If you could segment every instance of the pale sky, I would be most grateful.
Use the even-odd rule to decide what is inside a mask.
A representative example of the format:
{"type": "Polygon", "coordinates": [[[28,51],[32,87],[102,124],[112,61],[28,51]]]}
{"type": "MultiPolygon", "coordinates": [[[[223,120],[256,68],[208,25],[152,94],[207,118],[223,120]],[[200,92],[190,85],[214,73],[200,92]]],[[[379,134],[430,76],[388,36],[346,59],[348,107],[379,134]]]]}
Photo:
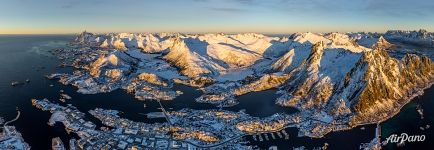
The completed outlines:
{"type": "Polygon", "coordinates": [[[434,0],[0,0],[0,34],[42,34],[75,33],[85,30],[92,32],[190,32],[194,33],[213,32],[247,32],[270,33],[317,32],[332,32],[365,31],[384,32],[389,29],[417,30],[421,28],[434,32],[434,0]]]}

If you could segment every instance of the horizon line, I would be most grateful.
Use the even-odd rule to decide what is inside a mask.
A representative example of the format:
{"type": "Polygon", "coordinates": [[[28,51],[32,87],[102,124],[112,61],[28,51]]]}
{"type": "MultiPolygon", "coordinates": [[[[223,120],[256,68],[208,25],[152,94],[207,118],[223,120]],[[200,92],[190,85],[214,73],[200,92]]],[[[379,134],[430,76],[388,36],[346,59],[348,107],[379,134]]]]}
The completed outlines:
{"type": "Polygon", "coordinates": [[[381,31],[382,32],[374,31],[348,31],[344,32],[336,31],[330,31],[316,32],[312,31],[284,32],[278,33],[280,32],[250,32],[246,31],[236,32],[217,32],[213,31],[207,32],[173,32],[169,31],[151,32],[145,32],[147,31],[139,32],[121,32],[123,31],[117,32],[94,32],[86,30],[83,30],[78,32],[74,32],[54,33],[0,33],[0,35],[74,35],[79,34],[86,31],[86,32],[90,33],[99,34],[122,33],[130,33],[134,34],[147,33],[151,34],[164,33],[170,33],[191,34],[221,34],[219,33],[228,34],[235,34],[252,33],[268,35],[282,35],[286,34],[303,33],[354,33],[385,33],[388,31],[417,31],[424,30],[428,32],[434,32],[429,30],[423,29],[410,29],[412,30],[404,29],[387,29],[389,30],[381,31]]]}

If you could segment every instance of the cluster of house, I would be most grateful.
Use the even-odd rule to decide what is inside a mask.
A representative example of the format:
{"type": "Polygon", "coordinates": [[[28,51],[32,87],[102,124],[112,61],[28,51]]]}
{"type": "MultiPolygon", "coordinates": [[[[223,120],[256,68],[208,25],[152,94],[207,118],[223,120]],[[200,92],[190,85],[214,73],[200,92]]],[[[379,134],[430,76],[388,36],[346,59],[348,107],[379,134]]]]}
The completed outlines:
{"type": "Polygon", "coordinates": [[[26,150],[30,150],[30,146],[25,142],[20,133],[16,130],[14,126],[2,126],[0,129],[0,149],[13,149],[26,150]]]}
{"type": "MultiPolygon", "coordinates": [[[[84,121],[84,113],[80,112],[74,107],[69,105],[65,107],[52,103],[45,99],[43,100],[34,100],[32,102],[34,106],[44,111],[49,111],[53,113],[50,121],[58,121],[64,124],[67,131],[75,133],[81,138],[74,143],[69,143],[76,145],[76,148],[84,149],[88,148],[107,149],[129,149],[160,148],[164,149],[168,148],[177,149],[196,149],[195,146],[181,141],[171,140],[168,135],[152,134],[153,130],[139,130],[139,128],[135,128],[138,124],[130,124],[127,122],[123,124],[124,128],[114,128],[110,129],[106,127],[101,128],[101,130],[97,130],[95,124],[89,121],[84,121]],[[144,132],[149,132],[149,134],[140,134],[144,132]]],[[[109,124],[109,119],[107,119],[105,123],[109,124]]],[[[94,115],[98,115],[98,113],[93,112],[94,115]]],[[[113,120],[110,122],[117,122],[119,121],[113,120]]]]}
{"type": "Polygon", "coordinates": [[[160,148],[185,149],[208,148],[237,147],[241,146],[239,140],[244,136],[252,133],[246,129],[252,128],[265,129],[264,132],[270,131],[274,129],[279,129],[288,123],[286,115],[276,115],[263,119],[259,119],[242,112],[235,112],[220,110],[200,110],[184,109],[176,111],[167,112],[167,116],[168,122],[150,124],[142,122],[137,122],[119,117],[119,111],[115,110],[108,110],[97,108],[89,111],[90,114],[102,122],[103,126],[98,128],[94,123],[85,120],[85,114],[72,105],[63,106],[52,103],[48,99],[39,100],[33,99],[32,102],[34,106],[44,111],[50,111],[52,115],[48,124],[53,124],[57,122],[63,123],[67,131],[76,133],[80,138],[73,144],[82,149],[88,147],[100,149],[111,149],[115,148],[122,149],[160,148]]]}

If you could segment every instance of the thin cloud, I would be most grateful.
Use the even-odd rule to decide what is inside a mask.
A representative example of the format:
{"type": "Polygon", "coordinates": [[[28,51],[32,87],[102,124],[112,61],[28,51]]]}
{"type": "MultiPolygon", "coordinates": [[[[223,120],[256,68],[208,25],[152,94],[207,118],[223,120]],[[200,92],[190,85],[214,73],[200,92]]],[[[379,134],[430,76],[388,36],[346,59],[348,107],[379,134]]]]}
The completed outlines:
{"type": "Polygon", "coordinates": [[[67,2],[60,7],[62,8],[66,8],[67,9],[72,8],[80,4],[80,1],[70,1],[68,2],[67,2]]]}
{"type": "Polygon", "coordinates": [[[384,0],[370,0],[368,4],[365,8],[366,12],[371,13],[386,15],[390,17],[426,17],[432,15],[434,12],[434,1],[430,0],[411,0],[413,1],[399,0],[390,1],[384,0]]]}
{"type": "Polygon", "coordinates": [[[254,0],[230,0],[233,1],[245,4],[252,4],[256,1],[254,0]]]}
{"type": "Polygon", "coordinates": [[[214,11],[229,12],[245,12],[248,10],[237,8],[229,8],[215,7],[209,7],[209,9],[214,11]]]}
{"type": "Polygon", "coordinates": [[[99,5],[103,3],[105,1],[99,0],[88,0],[84,1],[76,0],[70,0],[66,1],[63,2],[66,2],[59,7],[67,9],[72,8],[76,8],[81,6],[82,5],[99,5]]]}
{"type": "Polygon", "coordinates": [[[434,14],[434,0],[411,0],[413,1],[405,0],[334,0],[269,0],[265,1],[251,0],[226,0],[228,1],[235,2],[241,4],[259,6],[266,9],[270,11],[279,11],[297,14],[306,15],[318,14],[319,15],[333,14],[338,15],[347,15],[356,14],[360,15],[362,14],[367,15],[376,16],[399,17],[428,17],[434,14]]]}

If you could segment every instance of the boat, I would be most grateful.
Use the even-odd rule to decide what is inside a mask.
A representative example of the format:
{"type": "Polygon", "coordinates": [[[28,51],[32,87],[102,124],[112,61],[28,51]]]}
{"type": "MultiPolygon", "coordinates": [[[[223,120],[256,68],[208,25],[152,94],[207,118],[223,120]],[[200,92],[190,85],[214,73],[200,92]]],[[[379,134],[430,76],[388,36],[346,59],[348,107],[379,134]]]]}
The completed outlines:
{"type": "Polygon", "coordinates": [[[416,109],[419,114],[421,117],[421,119],[424,119],[423,114],[424,116],[423,111],[423,110],[421,106],[419,105],[417,105],[416,109]]]}
{"type": "Polygon", "coordinates": [[[270,133],[273,140],[276,139],[275,134],[274,136],[273,132],[270,133]]]}
{"type": "Polygon", "coordinates": [[[282,134],[280,132],[276,132],[280,139],[281,137],[282,139],[282,134]]]}
{"type": "Polygon", "coordinates": [[[269,141],[269,138],[267,133],[264,133],[265,140],[268,141],[269,141]]]}
{"type": "Polygon", "coordinates": [[[12,83],[11,81],[11,86],[15,86],[23,84],[23,83],[17,81],[13,81],[12,83]]]}
{"type": "Polygon", "coordinates": [[[277,146],[271,146],[267,149],[270,150],[278,150],[277,146]]]}
{"type": "Polygon", "coordinates": [[[66,150],[63,143],[59,137],[55,137],[57,138],[53,138],[52,141],[52,150],[66,150]]]}
{"type": "Polygon", "coordinates": [[[289,137],[288,133],[284,130],[281,131],[285,138],[285,139],[289,139],[289,137]]]}
{"type": "Polygon", "coordinates": [[[144,106],[145,109],[147,107],[145,103],[144,106]]]}
{"type": "Polygon", "coordinates": [[[263,139],[262,136],[260,135],[262,134],[257,135],[259,136],[259,141],[261,141],[262,143],[263,139]]]}

